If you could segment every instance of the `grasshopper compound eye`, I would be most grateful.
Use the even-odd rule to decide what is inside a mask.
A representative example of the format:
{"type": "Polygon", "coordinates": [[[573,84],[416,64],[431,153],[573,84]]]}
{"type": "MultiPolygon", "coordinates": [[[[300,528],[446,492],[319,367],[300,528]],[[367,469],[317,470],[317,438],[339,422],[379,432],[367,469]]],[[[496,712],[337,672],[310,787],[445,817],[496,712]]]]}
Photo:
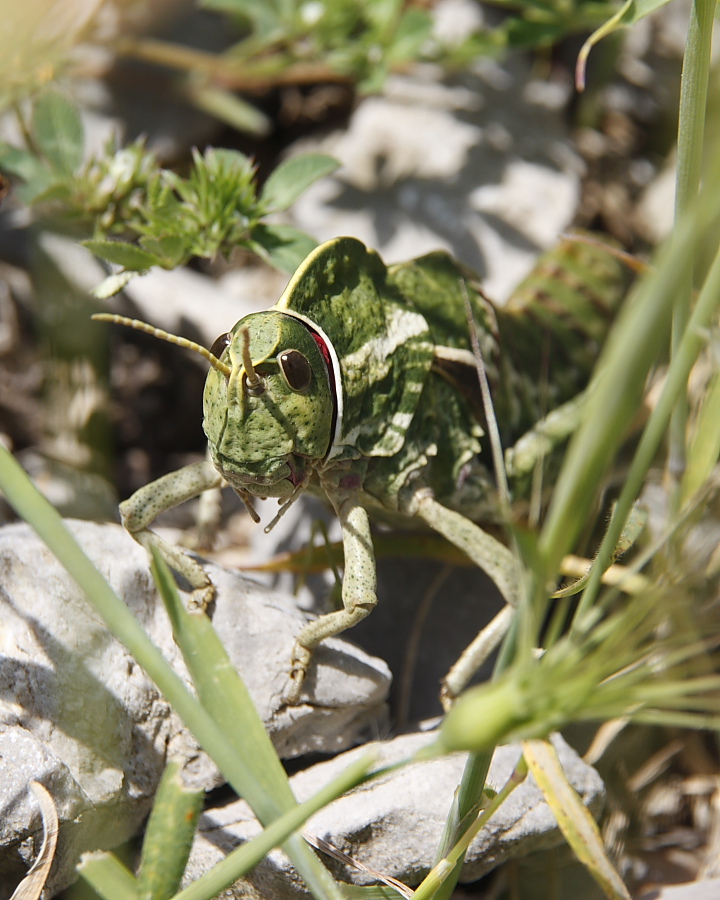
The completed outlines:
{"type": "Polygon", "coordinates": [[[286,381],[291,390],[297,393],[303,393],[309,388],[312,377],[312,372],[310,364],[306,357],[299,350],[291,349],[281,353],[279,357],[279,362],[281,370],[286,381]]]}
{"type": "Polygon", "coordinates": [[[229,332],[221,335],[215,340],[211,348],[212,355],[219,359],[232,340],[232,336],[229,332]]]}

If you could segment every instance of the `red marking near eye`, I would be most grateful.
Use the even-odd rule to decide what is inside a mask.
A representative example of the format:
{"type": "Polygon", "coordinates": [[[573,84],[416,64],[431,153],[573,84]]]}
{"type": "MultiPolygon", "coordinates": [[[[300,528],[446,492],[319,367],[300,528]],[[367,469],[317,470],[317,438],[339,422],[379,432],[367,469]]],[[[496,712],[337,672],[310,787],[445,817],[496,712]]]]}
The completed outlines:
{"type": "MultiPolygon", "coordinates": [[[[333,397],[336,398],[337,388],[335,381],[335,375],[332,363],[332,359],[326,342],[322,336],[312,329],[308,328],[323,357],[326,367],[333,397]]],[[[336,408],[333,414],[336,415],[336,408]]],[[[334,422],[333,427],[334,430],[334,422]]]]}
{"type": "Polygon", "coordinates": [[[331,361],[331,357],[325,340],[315,331],[310,331],[311,335],[319,348],[322,354],[328,369],[332,370],[331,361]]]}
{"type": "Polygon", "coordinates": [[[322,336],[312,329],[309,330],[323,357],[326,366],[333,402],[333,406],[331,430],[331,434],[335,433],[337,414],[337,396],[338,386],[336,383],[335,374],[332,363],[332,359],[326,342],[322,336]]]}

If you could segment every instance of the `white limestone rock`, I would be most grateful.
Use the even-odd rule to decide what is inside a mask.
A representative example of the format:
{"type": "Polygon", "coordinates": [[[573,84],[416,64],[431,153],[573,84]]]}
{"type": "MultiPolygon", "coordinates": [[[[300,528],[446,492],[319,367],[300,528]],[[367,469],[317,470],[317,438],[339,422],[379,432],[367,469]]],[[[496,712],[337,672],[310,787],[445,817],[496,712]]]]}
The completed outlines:
{"type": "MultiPolygon", "coordinates": [[[[76,584],[30,528],[21,523],[0,528],[0,614],[3,622],[0,670],[0,900],[5,900],[33,852],[28,840],[38,827],[35,808],[27,789],[31,780],[42,781],[55,800],[60,818],[60,843],[51,885],[56,891],[71,882],[80,852],[119,845],[138,828],[148,810],[167,757],[183,759],[187,780],[206,789],[221,783],[219,774],[137,663],[107,629],[76,584]]],[[[305,621],[291,597],[269,590],[240,575],[210,567],[218,592],[213,621],[249,690],[281,755],[288,757],[314,750],[333,752],[358,742],[363,732],[383,722],[389,674],[384,664],[339,640],[329,641],[318,656],[306,685],[314,701],[289,710],[279,710],[294,636],[305,621]]],[[[118,526],[76,521],[67,523],[91,559],[130,608],[179,674],[188,681],[186,670],[150,575],[146,553],[118,526]]]]}
{"type": "MultiPolygon", "coordinates": [[[[364,784],[325,807],[306,823],[305,832],[327,841],[367,867],[412,886],[417,885],[432,867],[450,806],[463,773],[466,754],[455,755],[412,763],[364,784]]],[[[460,881],[474,881],[509,858],[556,846],[563,841],[553,814],[530,776],[507,799],[469,847],[460,881]]],[[[244,801],[239,800],[216,809],[207,810],[202,817],[184,883],[195,880],[243,842],[258,834],[261,829],[244,801]]],[[[371,747],[378,752],[377,769],[404,761],[433,740],[432,733],[418,733],[348,751],[327,762],[318,763],[290,778],[297,801],[305,801],[371,747]]],[[[298,900],[309,896],[284,854],[276,849],[247,876],[222,895],[229,900],[252,897],[276,900],[298,900]]],[[[605,792],[599,775],[557,735],[553,741],[568,779],[588,807],[597,812],[605,792]]],[[[504,785],[522,754],[518,745],[497,748],[489,772],[489,784],[498,790],[504,785]]],[[[368,875],[324,857],[326,863],[338,880],[361,884],[374,883],[368,875]]]]}

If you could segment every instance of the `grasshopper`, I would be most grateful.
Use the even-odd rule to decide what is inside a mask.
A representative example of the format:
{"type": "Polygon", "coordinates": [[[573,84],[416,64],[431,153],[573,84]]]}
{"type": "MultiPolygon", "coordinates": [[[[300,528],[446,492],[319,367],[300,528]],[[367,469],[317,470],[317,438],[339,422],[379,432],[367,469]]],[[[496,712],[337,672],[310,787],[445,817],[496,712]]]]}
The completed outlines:
{"type": "Polygon", "coordinates": [[[202,565],[148,529],[159,513],[208,490],[230,485],[251,509],[251,497],[276,497],[284,510],[305,489],[328,499],[340,520],[344,552],[343,607],[307,623],[296,637],[285,702],[298,703],[315,646],[353,626],[369,614],[376,603],[376,575],[370,516],[394,520],[420,519],[458,547],[494,579],[508,605],[474,642],[467,660],[445,685],[446,700],[452,698],[508,627],[517,598],[519,577],[513,552],[477,524],[501,524],[486,416],[479,398],[476,356],[472,353],[466,310],[470,304],[502,445],[505,449],[512,499],[527,498],[538,456],[565,439],[576,426],[580,396],[622,294],[621,264],[605,249],[574,242],[547,258],[504,307],[495,307],[480,291],[473,276],[443,251],[390,267],[355,238],[343,237],[322,244],[305,259],[274,308],[247,315],[208,349],[135,321],[107,314],[96,317],[132,325],[201,353],[211,363],[204,391],[204,428],[210,459],[169,474],[140,489],[120,506],[123,525],[146,549],[154,545],[193,588],[193,603],[206,609],[215,591],[202,565]]]}

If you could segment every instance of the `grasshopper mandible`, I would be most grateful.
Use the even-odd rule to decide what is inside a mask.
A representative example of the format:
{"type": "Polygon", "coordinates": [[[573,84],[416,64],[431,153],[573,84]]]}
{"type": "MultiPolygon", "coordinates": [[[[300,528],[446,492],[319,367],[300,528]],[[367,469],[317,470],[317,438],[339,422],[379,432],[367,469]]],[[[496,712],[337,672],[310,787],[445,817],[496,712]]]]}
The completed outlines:
{"type": "MultiPolygon", "coordinates": [[[[622,292],[621,266],[606,249],[568,242],[556,290],[520,289],[505,307],[496,307],[475,288],[475,278],[443,251],[387,267],[378,255],[353,238],[342,237],[318,246],[298,269],[275,307],[245,316],[209,350],[138,322],[135,326],[202,353],[211,365],[204,390],[204,426],[211,459],[173,472],[140,489],[120,506],[123,525],[147,549],[153,544],[194,589],[194,602],[204,609],[215,591],[203,566],[147,528],[159,513],[208,490],[229,485],[250,506],[251,497],[276,497],[285,508],[305,489],[327,498],[341,522],[344,552],[343,607],[307,623],[296,638],[285,701],[298,703],[314,647],[326,638],[343,632],[368,615],[376,604],[376,570],[369,516],[417,517],[457,546],[494,579],[508,605],[473,643],[472,659],[448,678],[446,699],[456,695],[477,659],[490,651],[508,627],[519,581],[513,552],[475,523],[499,523],[496,488],[466,315],[468,301],[474,318],[502,444],[507,449],[511,495],[525,496],[536,457],[526,451],[542,431],[542,412],[551,413],[555,443],[567,437],[577,424],[577,396],[582,392],[622,292]]],[[[543,262],[533,277],[558,276],[557,255],[543,262]]],[[[98,317],[131,325],[131,320],[104,314],[98,317]]]]}

